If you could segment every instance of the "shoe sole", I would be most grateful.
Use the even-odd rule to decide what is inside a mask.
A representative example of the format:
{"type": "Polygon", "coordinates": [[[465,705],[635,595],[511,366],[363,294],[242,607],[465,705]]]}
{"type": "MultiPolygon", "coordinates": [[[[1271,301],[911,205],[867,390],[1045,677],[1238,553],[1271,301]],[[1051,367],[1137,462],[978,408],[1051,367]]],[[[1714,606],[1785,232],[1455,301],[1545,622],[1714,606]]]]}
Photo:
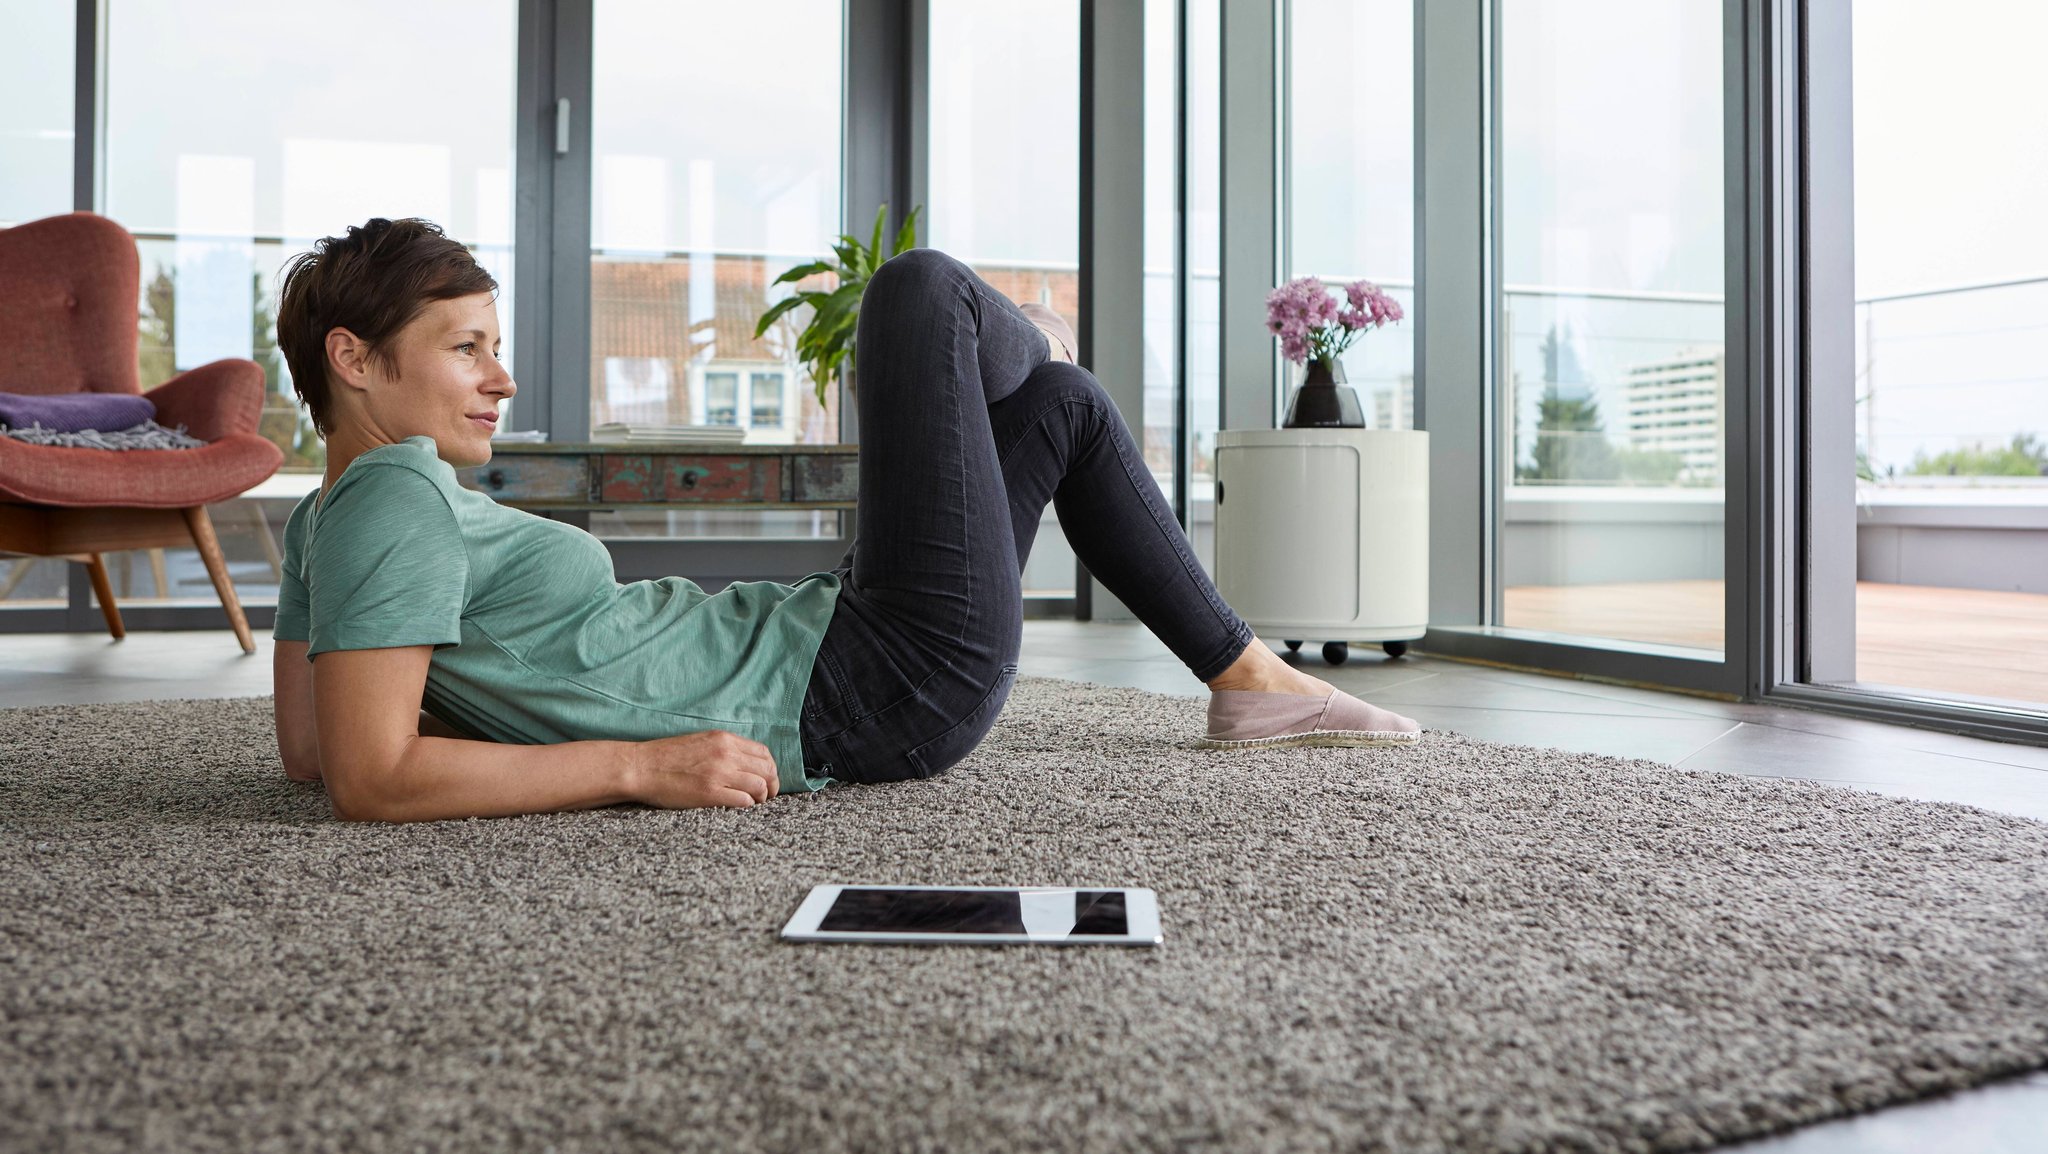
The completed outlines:
{"type": "Polygon", "coordinates": [[[1421,739],[1421,734],[1396,731],[1322,731],[1242,740],[1222,740],[1206,737],[1199,739],[1202,747],[1214,749],[1271,748],[1282,747],[1384,747],[1417,745],[1421,739]]]}

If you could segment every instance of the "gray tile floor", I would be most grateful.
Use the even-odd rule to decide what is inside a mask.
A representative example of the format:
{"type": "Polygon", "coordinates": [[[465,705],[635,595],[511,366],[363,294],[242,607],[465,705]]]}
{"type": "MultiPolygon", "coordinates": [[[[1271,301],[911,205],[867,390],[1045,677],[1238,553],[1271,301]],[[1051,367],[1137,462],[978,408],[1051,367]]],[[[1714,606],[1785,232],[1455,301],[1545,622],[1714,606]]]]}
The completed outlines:
{"type": "MultiPolygon", "coordinates": [[[[1418,719],[1425,727],[1451,729],[1476,738],[1660,760],[1689,768],[1821,780],[1903,797],[1959,802],[2048,822],[2048,748],[2012,745],[1767,705],[1742,704],[1470,665],[1417,654],[1393,661],[1359,646],[1346,666],[1333,669],[1310,657],[1304,667],[1350,692],[1418,719]]],[[[258,630],[259,653],[243,656],[229,632],[134,633],[118,644],[96,635],[0,635],[0,706],[267,694],[271,687],[269,639],[258,630]]],[[[1813,1126],[1739,1147],[1750,1154],[1827,1154],[1943,1150],[2036,1154],[2048,1145],[2048,1072],[2039,1072],[1947,1097],[1813,1126]]],[[[1021,672],[1196,697],[1205,690],[1148,632],[1138,625],[1027,621],[1021,672]]]]}

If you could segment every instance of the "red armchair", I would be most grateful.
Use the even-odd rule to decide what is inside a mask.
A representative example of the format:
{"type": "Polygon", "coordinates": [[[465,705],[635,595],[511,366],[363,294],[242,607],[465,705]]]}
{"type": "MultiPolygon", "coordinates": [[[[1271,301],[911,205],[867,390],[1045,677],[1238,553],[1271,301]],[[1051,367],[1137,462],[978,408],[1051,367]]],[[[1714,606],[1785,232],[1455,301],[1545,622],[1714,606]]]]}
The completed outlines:
{"type": "MultiPolygon", "coordinates": [[[[205,505],[231,499],[271,476],[282,462],[282,452],[257,432],[265,391],[264,373],[254,361],[227,358],[181,373],[145,395],[156,405],[158,421],[209,443],[196,449],[119,451],[35,445],[0,436],[0,552],[56,557],[87,564],[103,615],[116,640],[125,634],[100,552],[196,544],[243,650],[256,648],[205,505]]],[[[86,213],[71,213],[0,230],[0,392],[42,395],[93,391],[138,394],[139,258],[132,237],[112,220],[86,213]]]]}

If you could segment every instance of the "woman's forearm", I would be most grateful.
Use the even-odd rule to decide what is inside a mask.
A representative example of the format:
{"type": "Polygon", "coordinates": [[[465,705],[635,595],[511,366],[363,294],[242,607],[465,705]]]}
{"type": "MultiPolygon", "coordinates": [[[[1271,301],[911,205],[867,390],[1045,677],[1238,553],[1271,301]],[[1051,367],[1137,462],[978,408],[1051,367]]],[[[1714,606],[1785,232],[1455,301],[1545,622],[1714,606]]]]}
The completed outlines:
{"type": "Polygon", "coordinates": [[[512,745],[453,738],[420,736],[409,738],[396,763],[361,797],[343,798],[329,786],[337,817],[347,820],[422,821],[551,812],[599,807],[634,800],[639,742],[601,740],[542,745],[512,745]]]}

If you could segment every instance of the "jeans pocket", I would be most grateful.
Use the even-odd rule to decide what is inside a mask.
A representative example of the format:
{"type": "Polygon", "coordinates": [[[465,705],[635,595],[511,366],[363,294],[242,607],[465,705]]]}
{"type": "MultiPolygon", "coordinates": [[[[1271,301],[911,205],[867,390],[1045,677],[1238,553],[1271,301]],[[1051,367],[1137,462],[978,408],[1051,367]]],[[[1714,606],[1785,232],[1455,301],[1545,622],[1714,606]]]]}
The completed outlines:
{"type": "Polygon", "coordinates": [[[952,767],[975,749],[996,720],[1005,704],[1017,674],[1017,664],[1002,665],[994,682],[975,706],[956,723],[937,736],[910,750],[905,756],[913,771],[912,776],[921,778],[934,776],[952,767]]]}

